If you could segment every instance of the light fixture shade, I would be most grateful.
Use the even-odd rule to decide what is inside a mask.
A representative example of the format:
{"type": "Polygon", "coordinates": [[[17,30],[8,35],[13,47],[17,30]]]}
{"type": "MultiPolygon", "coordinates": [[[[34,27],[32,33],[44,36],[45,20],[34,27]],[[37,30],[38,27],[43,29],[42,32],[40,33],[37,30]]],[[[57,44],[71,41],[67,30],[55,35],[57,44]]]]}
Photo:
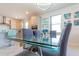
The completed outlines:
{"type": "Polygon", "coordinates": [[[43,10],[47,10],[51,5],[51,3],[37,3],[38,8],[39,8],[43,10]]]}

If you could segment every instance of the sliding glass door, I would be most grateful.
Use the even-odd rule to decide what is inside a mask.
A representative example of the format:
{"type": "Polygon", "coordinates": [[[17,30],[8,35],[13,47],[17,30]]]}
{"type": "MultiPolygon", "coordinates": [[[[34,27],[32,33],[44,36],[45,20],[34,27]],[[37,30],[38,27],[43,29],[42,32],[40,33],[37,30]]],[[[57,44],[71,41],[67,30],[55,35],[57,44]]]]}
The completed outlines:
{"type": "Polygon", "coordinates": [[[55,15],[57,16],[52,16],[51,19],[51,31],[57,33],[55,35],[57,36],[53,37],[52,38],[52,44],[57,44],[59,41],[61,33],[61,15],[55,15]]]}

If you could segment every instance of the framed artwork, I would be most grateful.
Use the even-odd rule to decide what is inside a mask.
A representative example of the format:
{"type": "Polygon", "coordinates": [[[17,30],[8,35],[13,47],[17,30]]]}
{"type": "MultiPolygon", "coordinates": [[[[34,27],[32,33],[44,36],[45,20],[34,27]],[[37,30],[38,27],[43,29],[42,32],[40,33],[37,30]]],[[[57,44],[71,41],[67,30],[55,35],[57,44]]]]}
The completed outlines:
{"type": "Polygon", "coordinates": [[[68,14],[64,14],[64,18],[66,19],[70,19],[71,17],[71,13],[66,13],[68,14]]]}
{"type": "Polygon", "coordinates": [[[78,20],[74,20],[74,24],[75,26],[79,26],[79,18],[78,20]]]}
{"type": "Polygon", "coordinates": [[[68,23],[71,23],[71,21],[65,21],[64,24],[65,27],[68,23]]]}
{"type": "Polygon", "coordinates": [[[78,11],[76,12],[75,13],[74,18],[79,18],[79,11],[78,11]]]}
{"type": "Polygon", "coordinates": [[[64,22],[64,26],[68,25],[67,24],[67,22],[64,22]]]}

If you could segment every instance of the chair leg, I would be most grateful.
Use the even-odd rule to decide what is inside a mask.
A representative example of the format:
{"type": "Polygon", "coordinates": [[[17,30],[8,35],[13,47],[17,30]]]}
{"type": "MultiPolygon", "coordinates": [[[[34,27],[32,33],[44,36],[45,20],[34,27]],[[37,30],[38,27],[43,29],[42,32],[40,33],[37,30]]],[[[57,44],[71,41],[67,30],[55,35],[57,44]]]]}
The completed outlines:
{"type": "Polygon", "coordinates": [[[40,56],[43,56],[41,47],[39,47],[40,51],[40,56]]]}

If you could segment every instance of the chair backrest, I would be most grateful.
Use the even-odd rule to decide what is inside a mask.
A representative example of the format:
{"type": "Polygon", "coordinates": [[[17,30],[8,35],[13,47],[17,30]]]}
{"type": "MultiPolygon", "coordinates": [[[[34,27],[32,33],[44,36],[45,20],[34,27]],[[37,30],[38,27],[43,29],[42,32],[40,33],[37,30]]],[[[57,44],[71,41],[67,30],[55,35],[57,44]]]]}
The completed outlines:
{"type": "Polygon", "coordinates": [[[66,54],[67,45],[69,36],[71,29],[72,24],[70,23],[68,23],[61,35],[60,40],[60,56],[65,56],[66,54]]]}
{"type": "Polygon", "coordinates": [[[37,37],[36,35],[37,40],[38,39],[41,37],[41,33],[38,29],[36,32],[37,37]]]}
{"type": "Polygon", "coordinates": [[[48,32],[48,29],[44,29],[43,32],[44,33],[48,32]]]}
{"type": "Polygon", "coordinates": [[[15,29],[10,29],[8,32],[7,36],[10,38],[15,37],[16,37],[18,31],[15,29]]]}
{"type": "Polygon", "coordinates": [[[31,40],[33,36],[33,33],[31,29],[23,29],[23,39],[26,40],[31,40]]]}
{"type": "MultiPolygon", "coordinates": [[[[41,47],[42,52],[43,56],[65,56],[66,54],[67,44],[69,36],[71,29],[72,24],[70,23],[68,23],[64,30],[64,32],[63,30],[60,38],[59,47],[55,47],[54,49],[52,48],[53,49],[45,48],[41,47]],[[56,48],[56,49],[55,50],[55,48],[56,48]]],[[[38,53],[40,54],[39,51],[38,53]]]]}
{"type": "Polygon", "coordinates": [[[56,38],[56,31],[50,31],[50,38],[56,38]]]}

